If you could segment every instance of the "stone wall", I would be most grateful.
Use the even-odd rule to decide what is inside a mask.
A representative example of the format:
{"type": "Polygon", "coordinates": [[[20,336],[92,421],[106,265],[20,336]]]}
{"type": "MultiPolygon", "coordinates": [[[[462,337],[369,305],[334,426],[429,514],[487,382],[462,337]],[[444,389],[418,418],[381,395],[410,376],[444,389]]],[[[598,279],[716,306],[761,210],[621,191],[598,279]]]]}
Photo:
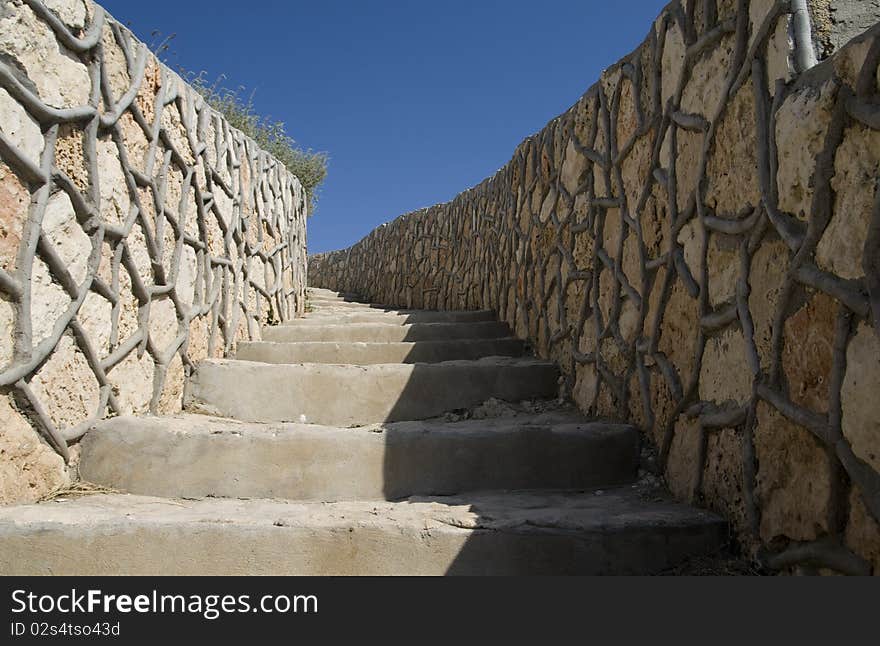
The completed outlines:
{"type": "Polygon", "coordinates": [[[185,377],[196,360],[228,354],[238,340],[259,336],[259,325],[289,319],[304,308],[306,200],[298,179],[228,123],[127,31],[90,0],[3,0],[0,4],[0,502],[30,501],[75,477],[76,440],[94,420],[110,415],[138,412],[171,413],[180,410],[185,377]]]}
{"type": "Polygon", "coordinates": [[[373,300],[398,306],[459,309],[492,308],[543,356],[557,360],[565,372],[574,401],[587,413],[636,422],[659,449],[658,464],[674,494],[726,514],[744,546],[778,568],[796,565],[805,571],[880,572],[880,228],[880,103],[878,97],[880,27],[875,27],[817,66],[804,3],[767,0],[701,0],[668,4],[639,48],[604,73],[574,106],[520,145],[509,163],[492,177],[447,203],[399,217],[348,249],[310,257],[310,285],[359,293],[373,300]]]}

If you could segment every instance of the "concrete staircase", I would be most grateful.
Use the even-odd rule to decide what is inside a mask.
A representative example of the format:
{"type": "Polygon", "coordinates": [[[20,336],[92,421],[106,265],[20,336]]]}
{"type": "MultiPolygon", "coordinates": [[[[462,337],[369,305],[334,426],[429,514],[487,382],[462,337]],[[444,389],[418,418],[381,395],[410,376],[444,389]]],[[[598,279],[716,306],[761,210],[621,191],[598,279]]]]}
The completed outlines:
{"type": "Polygon", "coordinates": [[[631,426],[587,420],[568,407],[555,405],[559,376],[555,364],[524,356],[524,346],[489,312],[394,311],[363,305],[351,297],[312,288],[312,311],[306,318],[263,330],[263,342],[240,343],[236,359],[203,361],[188,384],[184,414],[172,417],[123,417],[101,421],[82,441],[80,472],[83,480],[123,492],[0,509],[0,574],[634,574],[660,571],[693,556],[709,554],[723,546],[727,527],[714,515],[674,502],[637,482],[639,432],[631,426]],[[488,400],[533,401],[531,406],[500,406],[501,416],[449,414],[456,410],[474,408],[488,400]]]}

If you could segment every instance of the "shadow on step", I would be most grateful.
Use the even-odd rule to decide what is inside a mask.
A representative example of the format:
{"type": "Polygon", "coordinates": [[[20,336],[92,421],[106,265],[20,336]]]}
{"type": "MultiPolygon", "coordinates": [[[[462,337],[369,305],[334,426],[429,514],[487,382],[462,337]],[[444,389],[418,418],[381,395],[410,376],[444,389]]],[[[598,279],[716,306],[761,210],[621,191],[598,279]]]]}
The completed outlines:
{"type": "MultiPolygon", "coordinates": [[[[662,498],[646,499],[639,487],[633,487],[638,460],[637,431],[621,425],[554,419],[552,414],[541,423],[525,424],[503,438],[497,429],[504,419],[467,422],[477,430],[461,443],[444,442],[438,433],[420,435],[397,424],[385,429],[383,484],[385,499],[430,502],[441,506],[436,516],[462,541],[444,568],[447,575],[616,575],[657,573],[691,558],[713,553],[725,544],[727,535],[724,523],[706,513],[662,498]]],[[[402,393],[392,419],[407,413],[407,398],[419,398],[443,384],[415,380],[402,393]]],[[[451,435],[459,425],[451,422],[444,427],[451,435]]],[[[521,395],[507,398],[516,401],[528,398],[521,395]]]]}

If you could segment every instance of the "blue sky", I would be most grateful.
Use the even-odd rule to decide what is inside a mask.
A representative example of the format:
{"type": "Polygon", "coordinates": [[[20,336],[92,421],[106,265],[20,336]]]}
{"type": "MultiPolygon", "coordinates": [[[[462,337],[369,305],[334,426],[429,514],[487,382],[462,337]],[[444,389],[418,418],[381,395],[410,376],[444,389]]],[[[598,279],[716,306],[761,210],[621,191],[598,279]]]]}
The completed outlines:
{"type": "Polygon", "coordinates": [[[283,122],[300,145],[330,153],[330,172],[322,190],[317,211],[308,223],[310,253],[346,247],[360,239],[376,226],[406,212],[448,200],[492,174],[508,161],[518,143],[572,105],[604,69],[637,46],[664,5],[664,0],[588,1],[581,0],[503,1],[472,0],[355,2],[334,0],[225,2],[220,0],[102,0],[102,4],[145,42],[153,41],[152,31],[175,35],[166,61],[171,65],[204,72],[212,79],[224,73],[226,86],[252,89],[257,110],[283,122]]]}

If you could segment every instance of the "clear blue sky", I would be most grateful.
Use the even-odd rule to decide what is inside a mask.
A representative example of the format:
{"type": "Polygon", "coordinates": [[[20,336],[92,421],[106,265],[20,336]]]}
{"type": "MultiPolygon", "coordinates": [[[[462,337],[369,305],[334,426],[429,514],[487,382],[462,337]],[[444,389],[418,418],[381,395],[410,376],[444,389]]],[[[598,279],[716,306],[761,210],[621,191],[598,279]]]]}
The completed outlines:
{"type": "Polygon", "coordinates": [[[368,1],[311,0],[228,2],[221,0],[102,0],[102,4],[147,43],[153,30],[175,35],[167,60],[170,65],[205,71],[211,79],[225,73],[228,87],[244,86],[255,92],[256,109],[286,123],[288,132],[300,145],[330,153],[330,170],[315,214],[308,223],[310,253],[349,246],[380,224],[412,210],[447,200],[493,173],[508,161],[518,143],[572,105],[605,68],[638,46],[665,0],[518,0],[368,1]]]}

